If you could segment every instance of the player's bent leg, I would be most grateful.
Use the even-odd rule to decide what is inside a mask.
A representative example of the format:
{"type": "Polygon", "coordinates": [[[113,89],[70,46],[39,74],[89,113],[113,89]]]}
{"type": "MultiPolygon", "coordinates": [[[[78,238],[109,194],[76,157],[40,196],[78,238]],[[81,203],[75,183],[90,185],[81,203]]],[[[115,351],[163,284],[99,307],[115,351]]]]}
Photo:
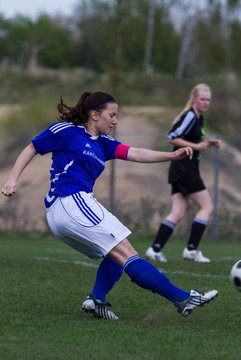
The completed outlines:
{"type": "Polygon", "coordinates": [[[162,296],[168,300],[172,302],[183,302],[189,298],[189,293],[173,285],[167,277],[150,263],[146,260],[142,259],[138,256],[132,256],[125,263],[123,268],[126,273],[134,283],[145,289],[147,289],[162,296]]]}
{"type": "Polygon", "coordinates": [[[162,296],[173,303],[178,308],[180,313],[185,316],[190,313],[191,313],[194,308],[201,306],[209,302],[215,298],[218,294],[217,290],[211,290],[205,293],[199,292],[192,290],[188,292],[179,288],[172,284],[168,278],[151,264],[147,260],[141,259],[138,255],[134,255],[128,258],[123,266],[123,269],[133,282],[134,282],[141,287],[149,290],[162,296]]]}

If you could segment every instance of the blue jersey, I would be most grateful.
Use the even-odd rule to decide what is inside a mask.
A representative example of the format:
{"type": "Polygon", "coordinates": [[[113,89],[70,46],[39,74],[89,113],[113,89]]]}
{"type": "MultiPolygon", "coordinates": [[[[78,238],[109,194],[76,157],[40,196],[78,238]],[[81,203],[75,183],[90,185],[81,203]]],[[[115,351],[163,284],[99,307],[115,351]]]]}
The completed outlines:
{"type": "Polygon", "coordinates": [[[52,152],[52,165],[50,171],[50,189],[45,199],[45,203],[46,207],[51,206],[58,196],[67,196],[82,191],[89,192],[93,192],[93,187],[98,176],[102,173],[105,168],[105,161],[116,158],[116,150],[120,142],[107,135],[93,136],[86,131],[84,126],[76,126],[71,123],[63,122],[56,122],[50,126],[32,140],[32,142],[37,152],[42,155],[52,152]]]}

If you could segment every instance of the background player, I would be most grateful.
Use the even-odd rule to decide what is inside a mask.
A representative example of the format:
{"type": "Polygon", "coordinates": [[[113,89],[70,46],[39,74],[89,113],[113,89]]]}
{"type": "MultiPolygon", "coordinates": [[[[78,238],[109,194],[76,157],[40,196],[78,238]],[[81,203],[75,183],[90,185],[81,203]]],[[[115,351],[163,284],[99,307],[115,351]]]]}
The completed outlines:
{"type": "Polygon", "coordinates": [[[189,239],[186,247],[183,251],[182,255],[184,259],[205,263],[210,262],[210,260],[202,254],[198,247],[209,220],[213,207],[212,201],[208,191],[200,175],[199,170],[200,153],[207,150],[211,146],[219,147],[221,141],[217,139],[205,140],[203,113],[207,111],[211,102],[211,91],[208,85],[204,84],[198,84],[192,89],[190,97],[185,107],[176,118],[170,131],[167,136],[168,141],[174,146],[174,151],[183,147],[190,146],[193,150],[193,158],[189,160],[185,158],[178,162],[171,161],[169,169],[168,181],[171,185],[171,211],[162,222],[152,246],[148,248],[145,255],[149,259],[163,262],[167,261],[162,249],[172,234],[176,226],[184,217],[187,211],[188,201],[190,200],[197,206],[198,210],[193,220],[189,239]]]}

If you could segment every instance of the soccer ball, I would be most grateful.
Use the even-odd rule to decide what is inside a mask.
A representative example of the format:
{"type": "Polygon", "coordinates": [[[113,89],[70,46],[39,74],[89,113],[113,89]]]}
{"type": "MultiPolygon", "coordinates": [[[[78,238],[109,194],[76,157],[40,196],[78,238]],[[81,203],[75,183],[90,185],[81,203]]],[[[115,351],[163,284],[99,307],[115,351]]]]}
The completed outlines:
{"type": "Polygon", "coordinates": [[[241,291],[241,260],[238,260],[233,266],[230,273],[231,280],[236,290],[241,291]]]}

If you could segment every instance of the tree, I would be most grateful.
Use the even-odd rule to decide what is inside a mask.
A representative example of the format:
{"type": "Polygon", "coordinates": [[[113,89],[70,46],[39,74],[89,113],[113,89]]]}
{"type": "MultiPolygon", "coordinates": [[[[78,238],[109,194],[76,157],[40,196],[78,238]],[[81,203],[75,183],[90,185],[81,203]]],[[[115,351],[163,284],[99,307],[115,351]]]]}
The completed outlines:
{"type": "Polygon", "coordinates": [[[151,62],[152,62],[153,42],[153,37],[155,18],[155,4],[154,0],[150,0],[149,5],[149,9],[147,19],[147,32],[146,36],[145,53],[143,67],[145,72],[148,73],[152,72],[152,66],[151,62]]]}
{"type": "Polygon", "coordinates": [[[0,19],[0,34],[3,34],[0,38],[1,60],[5,59],[8,63],[18,65],[33,71],[39,65],[51,68],[65,66],[71,63],[71,57],[72,35],[70,30],[66,27],[58,24],[57,22],[45,15],[42,15],[35,21],[23,16],[17,16],[10,20],[0,19]]]}
{"type": "Polygon", "coordinates": [[[114,52],[114,42],[112,24],[113,14],[112,9],[112,5],[104,1],[90,0],[83,0],[77,7],[74,15],[75,29],[75,49],[74,64],[86,68],[95,70],[100,72],[107,70],[112,60],[114,52]]]}
{"type": "Polygon", "coordinates": [[[218,73],[226,71],[232,71],[235,54],[239,47],[236,36],[240,21],[240,0],[210,0],[202,3],[185,0],[181,2],[176,0],[169,1],[169,6],[174,6],[176,15],[180,15],[181,21],[180,31],[182,36],[182,44],[180,48],[177,70],[177,78],[181,78],[187,75],[192,76],[201,75],[205,73],[218,73]]]}
{"type": "Polygon", "coordinates": [[[160,1],[155,0],[155,27],[154,22],[147,28],[146,20],[151,14],[152,21],[154,20],[153,7],[150,11],[150,0],[130,0],[125,2],[118,0],[109,1],[93,0],[81,0],[75,13],[76,34],[75,43],[76,51],[75,64],[81,66],[100,71],[107,71],[112,68],[118,63],[118,69],[122,71],[143,71],[143,63],[152,62],[153,67],[157,71],[161,69],[170,73],[174,71],[176,62],[176,51],[179,37],[171,23],[167,12],[160,1]]]}
{"type": "Polygon", "coordinates": [[[30,39],[31,51],[37,51],[39,64],[46,67],[54,68],[58,68],[62,67],[71,66],[72,62],[73,48],[72,32],[64,23],[63,25],[56,19],[52,19],[45,15],[41,15],[37,20],[34,27],[32,35],[30,39]]]}
{"type": "Polygon", "coordinates": [[[10,20],[3,20],[2,18],[1,25],[1,31],[4,32],[4,36],[1,40],[0,43],[3,49],[2,57],[10,64],[17,64],[23,67],[25,66],[28,59],[28,42],[29,34],[31,34],[33,27],[33,22],[29,19],[23,16],[18,16],[10,20]]]}

